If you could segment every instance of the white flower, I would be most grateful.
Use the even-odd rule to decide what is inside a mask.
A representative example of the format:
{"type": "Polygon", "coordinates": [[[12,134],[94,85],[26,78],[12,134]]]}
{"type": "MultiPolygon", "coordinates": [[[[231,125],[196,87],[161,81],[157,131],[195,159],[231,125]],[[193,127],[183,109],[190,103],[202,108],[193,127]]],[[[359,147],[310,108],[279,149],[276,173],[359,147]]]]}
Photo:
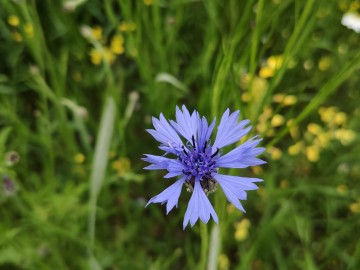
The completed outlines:
{"type": "Polygon", "coordinates": [[[70,12],[74,11],[77,7],[87,1],[88,0],[67,0],[63,5],[63,6],[65,10],[70,12]]]}
{"type": "Polygon", "coordinates": [[[348,28],[353,30],[358,33],[360,33],[360,16],[356,13],[350,12],[348,12],[344,14],[341,21],[342,25],[346,26],[348,28]]]}

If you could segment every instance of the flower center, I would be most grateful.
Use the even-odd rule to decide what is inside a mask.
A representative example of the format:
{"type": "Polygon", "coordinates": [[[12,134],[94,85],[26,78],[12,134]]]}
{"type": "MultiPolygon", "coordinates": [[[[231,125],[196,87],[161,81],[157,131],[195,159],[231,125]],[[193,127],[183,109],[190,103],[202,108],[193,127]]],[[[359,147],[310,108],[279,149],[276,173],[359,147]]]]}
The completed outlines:
{"type": "Polygon", "coordinates": [[[187,147],[183,147],[183,151],[179,155],[179,159],[183,165],[183,174],[187,176],[187,183],[190,190],[194,187],[194,179],[200,179],[202,188],[205,192],[209,192],[214,191],[216,182],[212,177],[218,170],[217,166],[215,165],[216,161],[219,157],[218,154],[218,150],[214,153],[212,153],[212,148],[210,145],[210,141],[205,142],[204,145],[196,145],[195,142],[194,135],[192,138],[192,143],[188,142],[187,147]]]}

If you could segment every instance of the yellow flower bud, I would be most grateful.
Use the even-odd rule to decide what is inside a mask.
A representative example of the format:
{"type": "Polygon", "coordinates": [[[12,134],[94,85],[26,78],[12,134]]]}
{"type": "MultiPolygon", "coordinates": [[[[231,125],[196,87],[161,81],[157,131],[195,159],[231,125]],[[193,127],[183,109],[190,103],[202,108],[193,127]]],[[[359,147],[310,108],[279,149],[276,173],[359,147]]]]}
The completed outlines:
{"type": "Polygon", "coordinates": [[[285,121],[285,118],[281,115],[278,114],[274,115],[271,121],[271,125],[274,127],[278,127],[282,125],[285,121]]]}
{"type": "Polygon", "coordinates": [[[306,147],[306,155],[309,161],[314,162],[318,161],[319,159],[319,149],[315,146],[308,146],[310,147],[306,147]]]}
{"type": "Polygon", "coordinates": [[[9,15],[7,22],[8,20],[9,25],[16,27],[17,26],[20,24],[20,20],[19,17],[15,16],[16,15],[11,15],[10,17],[9,15]]]}
{"type": "Polygon", "coordinates": [[[288,153],[293,156],[298,155],[301,151],[303,149],[304,145],[302,141],[300,141],[293,145],[288,148],[288,153]]]}
{"type": "Polygon", "coordinates": [[[82,164],[85,160],[85,156],[81,153],[79,153],[75,155],[74,158],[75,163],[80,164],[82,164]]]}
{"type": "Polygon", "coordinates": [[[317,135],[323,132],[323,130],[321,126],[315,123],[309,123],[307,127],[307,131],[312,134],[315,135],[317,135]]]}
{"type": "Polygon", "coordinates": [[[100,51],[96,49],[92,49],[90,52],[90,56],[91,62],[95,65],[99,65],[101,62],[103,57],[101,52],[100,51]]]}
{"type": "Polygon", "coordinates": [[[282,103],[282,104],[286,106],[290,106],[296,104],[297,102],[297,97],[293,95],[288,95],[287,97],[286,95],[282,103]]]}
{"type": "Polygon", "coordinates": [[[347,117],[345,113],[343,112],[339,112],[335,114],[334,121],[337,125],[342,125],[346,123],[347,119],[347,117]]]}
{"type": "Polygon", "coordinates": [[[273,101],[277,103],[282,103],[284,101],[285,95],[282,93],[278,93],[277,95],[276,93],[273,97],[273,101]]]}
{"type": "Polygon", "coordinates": [[[270,153],[272,159],[275,160],[279,160],[282,156],[282,152],[279,148],[273,147],[269,147],[267,151],[270,153]]]}
{"type": "Polygon", "coordinates": [[[332,63],[332,61],[330,57],[322,57],[319,62],[318,65],[319,70],[324,71],[328,70],[330,67],[332,63]]]}
{"type": "Polygon", "coordinates": [[[259,75],[260,77],[265,79],[268,78],[272,77],[274,75],[275,71],[275,70],[269,67],[265,67],[267,66],[263,67],[260,70],[259,75]]]}
{"type": "Polygon", "coordinates": [[[242,241],[246,239],[248,235],[248,230],[251,224],[249,220],[246,218],[245,218],[240,221],[240,222],[235,225],[236,230],[235,233],[235,239],[238,241],[242,241]]]}

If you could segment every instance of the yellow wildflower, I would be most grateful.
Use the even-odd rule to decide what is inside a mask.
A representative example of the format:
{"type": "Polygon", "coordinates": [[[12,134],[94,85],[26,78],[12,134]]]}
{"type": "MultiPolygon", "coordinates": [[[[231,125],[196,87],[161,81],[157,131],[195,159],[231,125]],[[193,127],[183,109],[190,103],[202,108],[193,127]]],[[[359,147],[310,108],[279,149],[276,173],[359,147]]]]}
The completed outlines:
{"type": "Polygon", "coordinates": [[[299,131],[299,127],[294,125],[293,127],[292,125],[294,121],[293,119],[289,119],[286,124],[289,128],[290,126],[290,131],[289,129],[290,134],[293,139],[298,139],[300,134],[299,131]]]}
{"type": "Polygon", "coordinates": [[[286,106],[290,106],[296,104],[297,102],[297,97],[293,95],[289,95],[285,96],[285,97],[282,103],[282,104],[286,106]]]}
{"type": "Polygon", "coordinates": [[[30,23],[26,23],[24,26],[24,31],[26,34],[28,38],[33,38],[34,34],[34,29],[32,24],[30,23]]]}
{"type": "Polygon", "coordinates": [[[90,57],[91,61],[94,65],[99,65],[101,63],[103,56],[101,52],[102,51],[100,51],[96,49],[91,49],[90,53],[90,57]]]}
{"type": "Polygon", "coordinates": [[[230,263],[228,257],[224,254],[220,254],[218,259],[219,267],[220,270],[225,270],[229,269],[230,263]]]}
{"type": "Polygon", "coordinates": [[[17,26],[20,24],[20,20],[19,17],[15,16],[16,15],[12,15],[10,16],[9,16],[7,21],[9,25],[16,27],[17,26]]]}
{"type": "Polygon", "coordinates": [[[338,185],[336,189],[338,193],[344,195],[342,194],[346,194],[346,193],[348,189],[349,188],[345,185],[343,184],[339,184],[341,185],[338,185]]]}
{"type": "Polygon", "coordinates": [[[262,167],[258,166],[255,166],[251,167],[252,170],[255,175],[260,175],[263,171],[262,167]]]}
{"type": "Polygon", "coordinates": [[[79,153],[75,155],[74,158],[75,163],[80,164],[82,164],[85,160],[85,156],[81,153],[79,153]]]}
{"type": "Polygon", "coordinates": [[[319,134],[318,134],[315,140],[314,139],[314,143],[317,147],[322,148],[326,148],[328,145],[331,138],[330,134],[327,132],[323,132],[319,134]]]}
{"type": "Polygon", "coordinates": [[[269,78],[273,76],[274,76],[275,70],[269,67],[265,66],[266,67],[262,67],[259,72],[259,76],[262,78],[269,78]]]}
{"type": "Polygon", "coordinates": [[[318,111],[320,115],[321,120],[326,123],[331,123],[334,119],[336,113],[338,109],[337,108],[332,106],[333,107],[320,107],[319,111],[318,111]]]}
{"type": "Polygon", "coordinates": [[[125,50],[123,44],[124,46],[124,40],[122,36],[120,35],[115,35],[111,41],[110,48],[113,53],[118,55],[123,54],[125,50]]]}
{"type": "Polygon", "coordinates": [[[264,122],[272,116],[273,112],[272,108],[268,106],[267,105],[264,109],[263,113],[259,116],[259,120],[260,122],[264,122]]]}
{"type": "Polygon", "coordinates": [[[266,65],[261,68],[259,74],[260,77],[263,78],[268,78],[274,76],[275,72],[281,67],[283,63],[283,59],[282,55],[278,55],[276,56],[270,56],[267,60],[266,65]]]}
{"type": "Polygon", "coordinates": [[[314,162],[318,161],[319,159],[319,150],[317,146],[313,145],[311,146],[306,147],[306,157],[307,157],[309,161],[314,162]]]}
{"type": "Polygon", "coordinates": [[[129,171],[131,166],[130,161],[128,158],[118,158],[120,159],[113,161],[111,167],[116,171],[117,171],[118,176],[122,177],[123,176],[129,171]]]}
{"type": "Polygon", "coordinates": [[[108,63],[112,64],[115,60],[115,56],[112,51],[108,48],[105,48],[104,53],[104,58],[108,63]]]}
{"type": "Polygon", "coordinates": [[[347,119],[347,115],[343,112],[339,112],[335,114],[334,121],[337,125],[342,125],[346,123],[347,119]]]}
{"type": "Polygon", "coordinates": [[[317,135],[323,132],[323,131],[322,127],[315,123],[309,123],[307,127],[307,131],[312,134],[315,135],[317,135]]]}
{"type": "Polygon", "coordinates": [[[297,142],[297,143],[293,145],[288,148],[288,152],[289,154],[294,156],[299,154],[303,148],[304,147],[304,143],[301,141],[297,142]]]}
{"type": "Polygon", "coordinates": [[[335,138],[339,140],[343,145],[348,145],[356,138],[356,134],[353,130],[345,129],[339,129],[334,132],[334,134],[335,138]]]}
{"type": "Polygon", "coordinates": [[[255,76],[253,81],[252,90],[252,99],[258,101],[260,101],[265,93],[267,89],[268,85],[268,82],[262,78],[255,76]]]}
{"type": "Polygon", "coordinates": [[[274,127],[278,127],[282,125],[285,121],[285,119],[282,115],[276,114],[276,116],[275,114],[271,120],[271,125],[274,127]]]}
{"type": "Polygon", "coordinates": [[[244,89],[247,89],[250,81],[250,75],[247,73],[241,73],[240,78],[240,87],[244,89]]]}
{"type": "Polygon", "coordinates": [[[284,101],[285,95],[282,93],[278,93],[277,95],[276,93],[273,97],[273,101],[277,103],[282,103],[284,101]]]}
{"type": "Polygon", "coordinates": [[[235,233],[235,238],[237,241],[241,241],[245,240],[248,236],[249,231],[248,230],[251,224],[248,218],[243,218],[240,222],[235,225],[236,230],[235,233]]]}
{"type": "Polygon", "coordinates": [[[267,60],[267,65],[271,68],[275,70],[280,68],[282,66],[283,62],[283,56],[281,55],[277,55],[275,56],[270,56],[267,60]]]}
{"type": "Polygon", "coordinates": [[[275,147],[270,147],[266,150],[270,153],[272,159],[275,160],[279,160],[282,156],[282,152],[279,148],[275,147]]]}
{"type": "Polygon", "coordinates": [[[268,129],[268,124],[267,126],[266,122],[262,122],[256,125],[256,131],[261,134],[265,134],[268,129]]]}
{"type": "Polygon", "coordinates": [[[251,100],[251,96],[248,92],[244,92],[243,94],[242,92],[241,98],[243,102],[250,102],[251,100]]]}
{"type": "Polygon", "coordinates": [[[136,24],[134,22],[130,21],[131,22],[121,22],[119,26],[119,30],[122,32],[128,32],[135,31],[136,29],[136,24]]]}
{"type": "Polygon", "coordinates": [[[360,199],[358,202],[352,203],[349,205],[349,210],[350,208],[351,212],[356,213],[360,213],[360,199]]]}
{"type": "Polygon", "coordinates": [[[23,40],[22,36],[19,32],[15,31],[12,32],[12,37],[14,41],[19,42],[21,42],[23,40]]]}
{"type": "Polygon", "coordinates": [[[92,28],[91,27],[91,31],[92,37],[96,40],[101,40],[102,38],[102,28],[100,26],[96,26],[92,28]]]}
{"type": "Polygon", "coordinates": [[[332,61],[330,57],[322,57],[319,61],[318,66],[319,70],[324,71],[328,70],[330,67],[332,63],[332,61]]]}
{"type": "Polygon", "coordinates": [[[100,64],[102,60],[104,60],[111,64],[115,61],[115,57],[111,50],[108,48],[106,48],[102,51],[98,49],[91,49],[90,54],[91,62],[96,65],[98,65],[100,64]]]}

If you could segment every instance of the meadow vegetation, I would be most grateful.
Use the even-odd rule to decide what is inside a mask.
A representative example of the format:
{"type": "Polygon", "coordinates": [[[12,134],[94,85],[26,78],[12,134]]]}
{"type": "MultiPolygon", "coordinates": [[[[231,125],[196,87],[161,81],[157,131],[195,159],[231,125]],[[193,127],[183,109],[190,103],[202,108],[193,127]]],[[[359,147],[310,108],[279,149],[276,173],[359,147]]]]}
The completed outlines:
{"type": "Polygon", "coordinates": [[[0,269],[205,269],[360,269],[360,97],[360,34],[342,25],[340,21],[346,12],[360,13],[360,1],[340,0],[246,0],[175,0],[99,1],[77,0],[49,1],[21,0],[0,0],[0,269]],[[190,194],[183,189],[177,209],[166,215],[164,206],[154,205],[144,208],[147,201],[168,186],[172,179],[163,179],[165,172],[143,171],[145,164],[141,159],[144,153],[160,154],[157,144],[145,129],[152,128],[151,117],[162,113],[168,118],[174,118],[175,107],[183,105],[197,110],[209,120],[216,116],[218,121],[225,109],[240,110],[242,119],[249,119],[253,127],[250,136],[258,134],[263,138],[261,145],[267,149],[261,157],[268,164],[250,169],[231,169],[229,174],[263,178],[258,191],[248,193],[248,201],[242,201],[247,214],[242,213],[229,204],[220,188],[209,196],[219,216],[219,227],[211,220],[204,229],[197,225],[183,230],[182,222],[190,194]]]}

